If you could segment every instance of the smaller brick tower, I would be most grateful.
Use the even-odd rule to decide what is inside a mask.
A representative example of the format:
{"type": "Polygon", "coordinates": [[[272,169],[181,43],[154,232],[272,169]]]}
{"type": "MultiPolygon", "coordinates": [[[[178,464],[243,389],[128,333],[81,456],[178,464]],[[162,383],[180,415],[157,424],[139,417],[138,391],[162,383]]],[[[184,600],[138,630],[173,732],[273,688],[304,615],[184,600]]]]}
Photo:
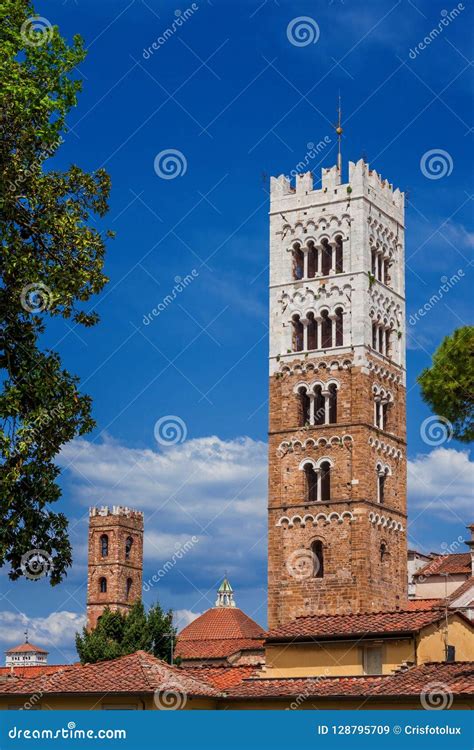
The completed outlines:
{"type": "Polygon", "coordinates": [[[89,515],[88,566],[87,616],[87,629],[93,629],[106,606],[114,610],[128,611],[136,600],[141,599],[143,558],[143,532],[144,524],[142,512],[119,506],[90,508],[89,515]]]}

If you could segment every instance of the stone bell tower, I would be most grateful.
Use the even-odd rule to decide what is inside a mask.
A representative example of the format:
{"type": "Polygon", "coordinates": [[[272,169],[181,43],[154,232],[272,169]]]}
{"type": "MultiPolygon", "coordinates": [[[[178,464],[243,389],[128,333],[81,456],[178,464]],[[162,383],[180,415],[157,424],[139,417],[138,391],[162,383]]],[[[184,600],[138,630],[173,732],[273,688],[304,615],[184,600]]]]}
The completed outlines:
{"type": "Polygon", "coordinates": [[[88,578],[87,601],[87,629],[94,628],[106,605],[112,610],[128,611],[134,602],[140,599],[142,591],[143,539],[144,520],[142,512],[119,506],[90,508],[89,515],[88,578]]]}
{"type": "Polygon", "coordinates": [[[315,191],[311,172],[297,176],[294,188],[285,176],[271,179],[270,231],[270,380],[269,456],[269,574],[268,588],[270,629],[302,615],[396,609],[406,598],[406,468],[404,239],[404,195],[361,161],[349,164],[348,183],[341,183],[341,164],[322,170],[322,186],[315,191]]]}

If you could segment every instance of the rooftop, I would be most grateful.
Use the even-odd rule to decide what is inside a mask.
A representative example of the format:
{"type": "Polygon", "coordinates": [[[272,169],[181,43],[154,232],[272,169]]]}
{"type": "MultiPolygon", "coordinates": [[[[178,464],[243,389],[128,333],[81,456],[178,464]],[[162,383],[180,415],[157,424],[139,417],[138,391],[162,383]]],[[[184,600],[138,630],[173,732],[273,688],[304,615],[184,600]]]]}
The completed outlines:
{"type": "Polygon", "coordinates": [[[444,574],[450,574],[452,575],[463,574],[467,576],[471,576],[471,554],[468,552],[452,554],[439,555],[417,571],[414,577],[418,579],[421,577],[436,576],[444,574]]]}

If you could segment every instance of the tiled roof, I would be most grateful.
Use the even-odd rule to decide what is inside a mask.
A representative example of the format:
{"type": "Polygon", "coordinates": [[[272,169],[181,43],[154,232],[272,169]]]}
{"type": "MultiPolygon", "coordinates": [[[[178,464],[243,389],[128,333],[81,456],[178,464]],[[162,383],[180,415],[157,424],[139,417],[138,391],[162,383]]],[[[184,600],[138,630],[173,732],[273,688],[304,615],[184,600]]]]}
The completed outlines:
{"type": "Polygon", "coordinates": [[[459,662],[455,663],[431,663],[422,665],[397,674],[384,676],[288,678],[284,679],[266,678],[246,679],[240,684],[227,690],[227,698],[246,698],[285,697],[290,698],[302,696],[306,699],[313,697],[351,697],[370,698],[380,696],[394,696],[398,697],[420,695],[432,684],[442,685],[444,691],[453,695],[474,695],[474,662],[459,662]]]}
{"type": "Polygon", "coordinates": [[[442,611],[430,609],[429,610],[384,612],[341,615],[303,616],[273,630],[268,633],[268,640],[288,640],[309,638],[316,639],[347,637],[351,638],[372,635],[407,633],[417,632],[424,627],[439,620],[443,615],[442,611]]]}
{"type": "Polygon", "coordinates": [[[254,666],[235,666],[220,665],[216,666],[182,667],[186,672],[196,679],[207,682],[215,687],[219,690],[226,690],[239,684],[245,679],[257,674],[260,671],[254,666]]]}
{"type": "Polygon", "coordinates": [[[261,638],[265,636],[265,631],[253,620],[238,608],[228,607],[216,607],[208,610],[183,629],[178,636],[178,641],[201,640],[208,640],[231,638],[243,639],[254,638],[261,638]]]}
{"type": "Polygon", "coordinates": [[[465,581],[449,595],[449,600],[451,602],[455,601],[459,597],[466,593],[472,589],[473,599],[474,597],[474,576],[465,581]]]}
{"type": "Polygon", "coordinates": [[[34,645],[34,644],[27,642],[15,647],[10,648],[5,652],[6,654],[13,653],[37,653],[48,654],[49,652],[42,648],[34,645]]]}
{"type": "Polygon", "coordinates": [[[158,690],[178,690],[188,695],[201,696],[214,696],[218,694],[214,687],[187,675],[185,670],[173,667],[143,651],[138,651],[133,654],[121,657],[117,659],[90,664],[69,666],[52,674],[31,678],[13,679],[0,683],[0,694],[34,694],[38,692],[45,694],[81,693],[85,694],[96,693],[112,694],[123,693],[153,693],[158,690]]]}
{"type": "Polygon", "coordinates": [[[444,600],[437,598],[429,599],[424,598],[420,599],[413,599],[409,600],[403,604],[403,611],[418,611],[438,609],[444,604],[444,600]]]}
{"type": "Polygon", "coordinates": [[[240,651],[259,650],[264,648],[264,639],[249,639],[227,638],[225,639],[203,640],[187,641],[178,639],[175,650],[175,656],[184,659],[206,659],[225,658],[240,651]]]}
{"type": "Polygon", "coordinates": [[[461,574],[471,575],[471,554],[468,552],[443,555],[438,556],[417,571],[415,575],[415,579],[435,575],[440,575],[445,573],[454,575],[461,574]]]}
{"type": "Polygon", "coordinates": [[[12,667],[0,667],[0,680],[10,676],[22,678],[34,677],[45,674],[52,674],[57,671],[66,669],[69,665],[46,665],[24,666],[19,666],[15,665],[12,667]]]}

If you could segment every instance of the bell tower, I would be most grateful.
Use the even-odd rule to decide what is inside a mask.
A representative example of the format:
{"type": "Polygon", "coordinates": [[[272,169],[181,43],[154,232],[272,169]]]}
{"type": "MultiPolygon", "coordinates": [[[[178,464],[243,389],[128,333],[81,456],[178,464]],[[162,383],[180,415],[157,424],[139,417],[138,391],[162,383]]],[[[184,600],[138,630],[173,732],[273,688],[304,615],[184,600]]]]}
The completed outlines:
{"type": "Polygon", "coordinates": [[[297,175],[295,188],[284,175],[271,179],[270,229],[270,368],[268,556],[269,628],[273,628],[302,615],[358,612],[396,609],[406,598],[406,463],[404,244],[404,195],[376,173],[362,160],[349,164],[348,183],[342,183],[340,156],[336,166],[322,170],[322,186],[315,191],[311,173],[297,175]]]}
{"type": "Polygon", "coordinates": [[[141,598],[142,586],[143,551],[143,534],[144,524],[142,512],[119,506],[90,508],[89,515],[88,568],[87,611],[87,629],[94,628],[105,607],[115,610],[128,611],[134,602],[141,598]]]}

